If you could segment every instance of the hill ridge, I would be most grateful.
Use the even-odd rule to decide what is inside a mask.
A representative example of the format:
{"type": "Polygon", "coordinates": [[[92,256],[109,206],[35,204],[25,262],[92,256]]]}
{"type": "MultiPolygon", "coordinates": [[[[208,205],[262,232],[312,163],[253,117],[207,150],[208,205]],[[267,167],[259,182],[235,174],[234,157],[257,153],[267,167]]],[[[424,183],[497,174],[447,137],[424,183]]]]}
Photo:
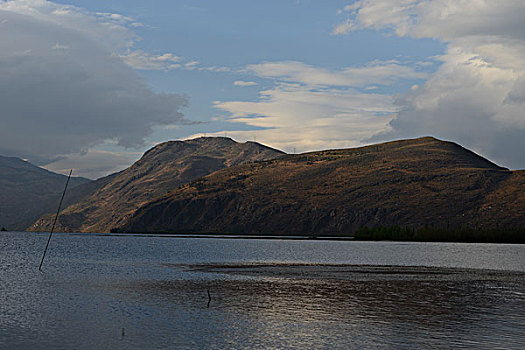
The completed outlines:
{"type": "MultiPolygon", "coordinates": [[[[35,220],[48,211],[55,210],[66,181],[67,176],[53,172],[35,165],[17,157],[0,156],[0,227],[4,227],[11,230],[23,230],[35,220]]],[[[79,177],[72,177],[70,183],[70,188],[74,189],[77,186],[90,182],[90,180],[79,177]]]]}
{"type": "MultiPolygon", "coordinates": [[[[238,143],[232,140],[228,141],[221,138],[198,138],[182,141],[170,141],[159,144],[146,151],[142,157],[129,167],[106,181],[100,180],[100,186],[77,202],[67,207],[61,214],[58,229],[64,231],[108,232],[109,228],[130,216],[136,209],[149,201],[178,187],[188,182],[225,167],[249,161],[266,159],[281,156],[283,152],[255,143],[238,143]]],[[[52,217],[48,215],[40,219],[31,226],[29,230],[48,230],[52,217]]]]}
{"type": "Polygon", "coordinates": [[[525,199],[522,173],[502,168],[469,150],[453,142],[424,137],[372,145],[357,148],[328,150],[285,156],[272,160],[240,165],[215,172],[160,197],[145,205],[116,230],[126,232],[223,232],[253,234],[269,233],[296,234],[351,233],[361,225],[397,224],[410,226],[435,225],[479,225],[485,227],[497,225],[525,226],[523,215],[525,199]],[[505,198],[513,198],[510,204],[505,198]]]}

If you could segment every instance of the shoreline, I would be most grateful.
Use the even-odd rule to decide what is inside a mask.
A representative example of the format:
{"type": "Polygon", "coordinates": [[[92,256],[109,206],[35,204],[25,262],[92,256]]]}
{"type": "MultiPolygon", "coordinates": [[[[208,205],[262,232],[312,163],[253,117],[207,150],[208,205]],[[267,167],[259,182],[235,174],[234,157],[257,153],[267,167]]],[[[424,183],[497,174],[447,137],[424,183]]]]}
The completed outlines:
{"type": "MultiPolygon", "coordinates": [[[[519,245],[525,244],[525,242],[486,241],[448,240],[412,240],[374,239],[362,239],[351,236],[322,236],[300,235],[248,235],[224,233],[168,233],[102,233],[80,232],[54,232],[54,234],[76,236],[90,236],[113,237],[157,237],[161,238],[210,239],[227,239],[268,240],[286,240],[309,241],[340,241],[363,242],[381,242],[404,243],[463,243],[486,244],[504,244],[519,245]]],[[[5,231],[0,234],[19,233],[48,234],[50,232],[28,231],[5,231]]]]}

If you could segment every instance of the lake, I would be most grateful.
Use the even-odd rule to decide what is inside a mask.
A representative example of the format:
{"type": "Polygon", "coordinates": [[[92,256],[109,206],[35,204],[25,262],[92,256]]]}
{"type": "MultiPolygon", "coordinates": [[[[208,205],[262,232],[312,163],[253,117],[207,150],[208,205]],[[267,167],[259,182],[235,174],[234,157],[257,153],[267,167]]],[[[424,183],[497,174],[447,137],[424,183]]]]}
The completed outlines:
{"type": "Polygon", "coordinates": [[[41,274],[38,267],[48,234],[7,232],[0,235],[0,348],[7,349],[357,349],[369,348],[402,349],[496,348],[525,349],[525,245],[442,243],[418,243],[255,239],[185,238],[80,234],[54,234],[41,274]]]}

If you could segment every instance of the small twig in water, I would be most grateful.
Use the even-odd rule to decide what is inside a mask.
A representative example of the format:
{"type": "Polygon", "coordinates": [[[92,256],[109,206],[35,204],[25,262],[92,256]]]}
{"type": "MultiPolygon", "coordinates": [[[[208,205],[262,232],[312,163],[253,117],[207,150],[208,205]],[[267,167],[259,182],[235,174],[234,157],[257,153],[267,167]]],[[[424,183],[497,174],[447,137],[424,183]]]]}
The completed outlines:
{"type": "Polygon", "coordinates": [[[207,289],[208,301],[207,308],[209,308],[211,301],[211,297],[209,289],[207,289]]]}

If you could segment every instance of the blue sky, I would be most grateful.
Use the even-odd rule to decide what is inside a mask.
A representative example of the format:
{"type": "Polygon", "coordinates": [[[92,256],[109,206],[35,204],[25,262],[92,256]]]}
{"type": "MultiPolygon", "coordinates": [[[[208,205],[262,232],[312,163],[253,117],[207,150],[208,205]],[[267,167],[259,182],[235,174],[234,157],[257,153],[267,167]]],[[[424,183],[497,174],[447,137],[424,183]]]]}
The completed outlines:
{"type": "Polygon", "coordinates": [[[521,110],[525,99],[523,15],[525,11],[523,1],[505,0],[498,6],[489,1],[473,0],[457,3],[443,0],[279,1],[207,1],[203,0],[109,1],[78,0],[74,1],[15,0],[0,2],[0,60],[4,61],[0,76],[10,89],[3,108],[4,124],[0,153],[23,157],[52,170],[65,172],[72,166],[77,174],[94,178],[127,167],[146,150],[158,142],[201,136],[230,136],[239,141],[254,140],[289,152],[348,147],[401,138],[430,135],[458,142],[505,166],[519,169],[525,165],[524,140],[525,121],[521,110]],[[29,93],[41,97],[33,100],[26,97],[29,93]],[[21,105],[11,101],[24,100],[29,101],[21,105]]]}
{"type": "MultiPolygon", "coordinates": [[[[388,37],[377,31],[364,30],[356,35],[342,36],[332,35],[332,29],[342,18],[336,13],[348,2],[341,1],[156,1],[147,7],[140,1],[77,1],[72,4],[91,10],[125,14],[146,25],[135,31],[142,37],[133,48],[155,54],[172,53],[189,61],[200,61],[199,65],[227,67],[231,71],[225,72],[174,70],[167,71],[138,69],[155,91],[187,94],[190,99],[189,107],[184,111],[189,119],[207,123],[183,127],[179,130],[157,131],[150,139],[154,142],[176,138],[183,138],[193,134],[252,129],[244,124],[213,121],[209,118],[228,116],[225,112],[214,108],[213,101],[241,100],[256,100],[260,90],[273,87],[273,81],[242,72],[246,65],[278,61],[299,61],[314,66],[331,69],[361,66],[371,61],[395,59],[414,62],[421,61],[443,52],[444,45],[435,40],[388,37]],[[246,88],[235,86],[234,81],[253,81],[260,85],[246,88]]],[[[383,86],[381,92],[393,93],[406,90],[417,81],[410,79],[391,86],[383,86]]]]}

